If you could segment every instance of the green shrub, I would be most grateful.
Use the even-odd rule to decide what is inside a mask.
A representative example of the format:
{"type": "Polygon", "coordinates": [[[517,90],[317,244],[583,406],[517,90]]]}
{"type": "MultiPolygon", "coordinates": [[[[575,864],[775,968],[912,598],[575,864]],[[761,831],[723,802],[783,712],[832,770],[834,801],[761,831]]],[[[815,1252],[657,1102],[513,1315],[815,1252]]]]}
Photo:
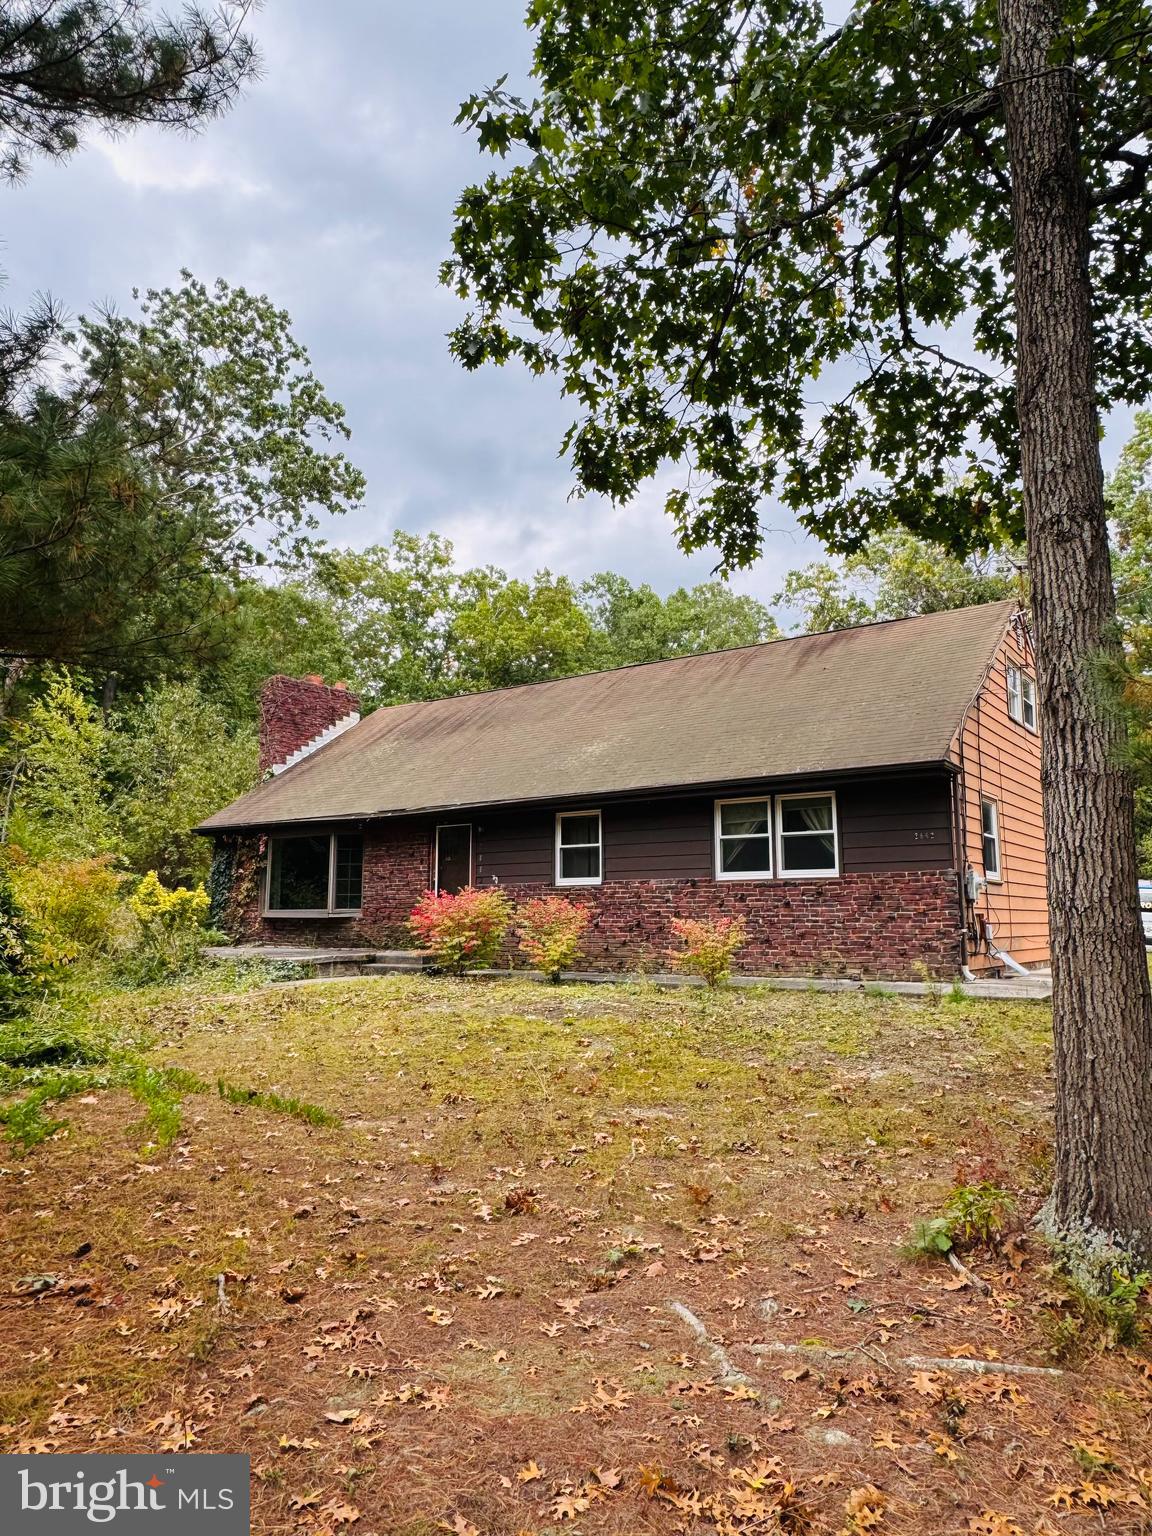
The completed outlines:
{"type": "Polygon", "coordinates": [[[0,1023],[19,1017],[40,997],[46,995],[51,986],[51,970],[41,962],[38,954],[39,936],[35,924],[20,902],[6,863],[0,860],[0,1023]]]}
{"type": "Polygon", "coordinates": [[[136,952],[125,968],[134,979],[145,982],[162,980],[189,969],[197,962],[208,935],[205,925],[210,903],[205,887],[165,889],[154,871],[145,875],[128,901],[129,909],[139,924],[139,941],[136,952]]]}
{"type": "Polygon", "coordinates": [[[550,896],[528,901],[517,907],[515,925],[520,947],[535,968],[543,972],[554,982],[558,982],[563,971],[572,968],[582,953],[581,942],[592,917],[588,907],[559,896],[550,896]]]}
{"type": "Polygon", "coordinates": [[[706,919],[673,919],[671,926],[673,932],[683,943],[684,949],[668,952],[668,958],[677,970],[700,976],[709,987],[719,987],[731,977],[734,956],[746,943],[747,931],[744,919],[719,917],[706,919]]]}
{"type": "Polygon", "coordinates": [[[467,887],[457,894],[426,892],[407,921],[409,929],[417,940],[432,951],[440,968],[453,974],[461,974],[470,969],[491,967],[497,959],[512,915],[512,909],[506,894],[498,888],[479,889],[467,887]]]}
{"type": "Polygon", "coordinates": [[[105,855],[82,859],[52,860],[37,863],[21,860],[14,861],[11,870],[12,886],[23,909],[29,914],[36,928],[35,950],[42,965],[52,968],[70,964],[79,959],[101,957],[128,938],[134,925],[123,900],[122,887],[126,877],[114,868],[111,855],[105,855]]]}

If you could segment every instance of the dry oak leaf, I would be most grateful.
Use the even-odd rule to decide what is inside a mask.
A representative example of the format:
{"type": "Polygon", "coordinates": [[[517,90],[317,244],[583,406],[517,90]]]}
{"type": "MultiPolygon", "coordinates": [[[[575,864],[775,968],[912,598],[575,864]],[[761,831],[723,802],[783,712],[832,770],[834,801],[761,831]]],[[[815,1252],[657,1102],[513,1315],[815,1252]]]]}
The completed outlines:
{"type": "Polygon", "coordinates": [[[480,1536],[479,1529],[464,1518],[461,1514],[457,1513],[451,1522],[441,1522],[438,1528],[453,1533],[453,1536],[480,1536]]]}
{"type": "Polygon", "coordinates": [[[537,1480],[543,1476],[543,1471],[534,1459],[530,1460],[516,1472],[516,1480],[523,1485],[537,1480]]]}
{"type": "Polygon", "coordinates": [[[880,1524],[883,1518],[883,1512],[889,1504],[888,1496],[873,1485],[868,1484],[851,1491],[844,1506],[852,1528],[861,1532],[871,1529],[880,1524]]]}
{"type": "Polygon", "coordinates": [[[319,1505],[323,1490],[315,1489],[307,1493],[292,1496],[289,1501],[289,1509],[293,1512],[302,1512],[306,1510],[315,1508],[319,1505]]]}
{"type": "Polygon", "coordinates": [[[940,1375],[936,1372],[918,1371],[911,1377],[911,1385],[918,1394],[926,1396],[935,1396],[940,1389],[942,1383],[940,1375]]]}
{"type": "Polygon", "coordinates": [[[1025,1536],[1024,1529],[1008,1516],[994,1511],[983,1511],[980,1515],[971,1517],[968,1528],[969,1536],[1025,1536]]]}
{"type": "Polygon", "coordinates": [[[429,1323],[441,1327],[451,1325],[454,1315],[433,1306],[426,1306],[423,1311],[429,1323]]]}
{"type": "Polygon", "coordinates": [[[550,1507],[550,1512],[558,1521],[574,1520],[578,1514],[586,1512],[591,1507],[591,1499],[578,1492],[573,1493],[563,1493],[556,1497],[550,1507]]]}
{"type": "Polygon", "coordinates": [[[347,1408],[324,1413],[324,1418],[328,1421],[335,1424],[346,1424],[354,1421],[360,1416],[360,1410],[356,1408],[347,1408]]]}
{"type": "Polygon", "coordinates": [[[281,1436],[278,1442],[278,1449],[280,1453],[286,1453],[300,1451],[318,1450],[320,1442],[312,1439],[302,1439],[285,1436],[281,1436]]]}
{"type": "Polygon", "coordinates": [[[607,1469],[595,1468],[593,1474],[601,1486],[608,1489],[614,1489],[620,1486],[622,1479],[622,1471],[617,1467],[607,1469]]]}
{"type": "Polygon", "coordinates": [[[337,1525],[351,1524],[360,1519],[361,1513],[359,1508],[350,1504],[334,1502],[325,1506],[320,1512],[327,1520],[337,1525]]]}

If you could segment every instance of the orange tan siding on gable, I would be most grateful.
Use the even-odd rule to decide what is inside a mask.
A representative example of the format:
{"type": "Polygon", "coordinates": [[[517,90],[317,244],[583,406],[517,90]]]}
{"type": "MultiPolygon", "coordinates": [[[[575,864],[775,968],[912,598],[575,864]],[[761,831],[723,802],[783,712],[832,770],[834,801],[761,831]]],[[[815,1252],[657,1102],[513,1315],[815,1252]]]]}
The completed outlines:
{"type": "Polygon", "coordinates": [[[989,882],[968,912],[975,920],[979,942],[973,945],[969,963],[974,972],[1002,969],[999,960],[987,950],[982,925],[991,923],[994,945],[1026,967],[1047,964],[1050,959],[1040,765],[1039,735],[1012,718],[1008,709],[1007,666],[1015,665],[1034,676],[1035,666],[1024,625],[1012,624],[996,654],[988,674],[953,743],[953,755],[962,768],[960,803],[961,834],[966,860],[979,875],[985,873],[980,802],[988,798],[996,804],[1000,831],[1001,880],[989,882]]]}

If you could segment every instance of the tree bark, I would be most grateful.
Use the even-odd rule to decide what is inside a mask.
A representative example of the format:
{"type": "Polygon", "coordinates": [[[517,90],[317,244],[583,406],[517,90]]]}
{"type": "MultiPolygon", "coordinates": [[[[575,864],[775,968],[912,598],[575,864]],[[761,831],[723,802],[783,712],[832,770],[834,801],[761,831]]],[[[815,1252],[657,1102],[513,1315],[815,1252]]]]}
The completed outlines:
{"type": "Polygon", "coordinates": [[[1070,1242],[1079,1264],[1106,1261],[1108,1245],[1152,1259],[1152,1001],[1139,915],[1132,783],[1119,764],[1122,724],[1103,702],[1096,680],[1100,657],[1119,648],[1111,576],[1095,389],[1088,194],[1079,151],[1075,75],[1058,64],[1060,13],[1052,0],[1000,0],[1002,94],[1013,194],[1018,416],[1037,662],[1052,944],[1056,1117],[1054,1187],[1046,1218],[1049,1232],[1070,1242]]]}

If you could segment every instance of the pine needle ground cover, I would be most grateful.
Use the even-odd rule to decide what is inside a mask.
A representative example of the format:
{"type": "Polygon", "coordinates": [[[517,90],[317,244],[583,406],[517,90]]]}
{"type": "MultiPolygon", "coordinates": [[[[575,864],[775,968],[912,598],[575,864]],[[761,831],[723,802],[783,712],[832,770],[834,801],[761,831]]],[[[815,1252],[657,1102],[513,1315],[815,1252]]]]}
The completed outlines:
{"type": "Polygon", "coordinates": [[[1142,1351],[1139,1282],[1111,1304],[1087,1304],[1056,1279],[1028,1224],[1046,1180],[1050,1111],[1048,1009],[1040,1004],[773,992],[667,993],[642,984],[583,989],[403,977],[213,993],[209,986],[112,995],[101,1004],[110,1022],[144,1036],[151,1065],[250,1086],[250,1094],[186,1096],[167,1147],[142,1142],[139,1104],[120,1089],[87,1092],[59,1107],[63,1126],[32,1150],[1,1149],[0,1449],[242,1451],[252,1455],[255,1532],[384,1536],[672,1533],[952,1533],[1137,1532],[1152,1529],[1152,1372],[1142,1351]],[[960,1269],[907,1248],[909,1232],[957,1204],[996,1189],[992,1239],[965,1248],[960,1269]],[[298,1111],[311,1104],[339,1118],[319,1125],[298,1111]]]}

